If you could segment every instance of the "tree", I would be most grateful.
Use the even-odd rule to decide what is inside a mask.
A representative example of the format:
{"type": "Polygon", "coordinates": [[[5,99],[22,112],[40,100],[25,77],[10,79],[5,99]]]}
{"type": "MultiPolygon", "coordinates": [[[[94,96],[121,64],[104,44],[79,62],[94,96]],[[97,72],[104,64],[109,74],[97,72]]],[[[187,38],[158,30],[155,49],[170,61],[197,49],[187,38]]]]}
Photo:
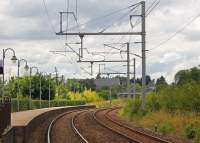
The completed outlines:
{"type": "MultiPolygon", "coordinates": [[[[8,83],[5,88],[6,90],[5,95],[10,97],[15,98],[17,97],[18,89],[18,83],[19,81],[20,91],[20,95],[22,95],[24,97],[29,97],[29,84],[31,79],[32,98],[35,99],[39,99],[40,91],[40,85],[39,87],[40,79],[40,75],[36,75],[31,77],[27,76],[18,78],[11,78],[11,79],[8,83]]],[[[47,100],[49,97],[49,85],[50,83],[51,91],[50,89],[51,95],[51,99],[54,99],[55,95],[55,87],[56,83],[55,80],[47,76],[41,76],[41,82],[42,94],[42,98],[43,100],[47,100]]]]}
{"type": "MultiPolygon", "coordinates": [[[[154,82],[153,79],[152,81],[150,75],[146,75],[146,85],[148,85],[150,83],[154,82]]],[[[142,86],[142,78],[136,78],[136,83],[137,83],[142,86]]],[[[131,80],[131,83],[133,83],[133,77],[131,80]]]]}
{"type": "Polygon", "coordinates": [[[164,86],[168,85],[168,84],[163,76],[162,76],[156,80],[156,86],[164,86]]]}
{"type": "Polygon", "coordinates": [[[96,79],[101,79],[101,74],[99,72],[96,77],[96,79]]]}
{"type": "Polygon", "coordinates": [[[180,71],[176,73],[175,78],[175,82],[177,85],[181,85],[185,83],[194,81],[198,83],[200,83],[200,69],[196,68],[198,67],[193,67],[195,68],[192,68],[188,70],[180,70],[180,71]]]}

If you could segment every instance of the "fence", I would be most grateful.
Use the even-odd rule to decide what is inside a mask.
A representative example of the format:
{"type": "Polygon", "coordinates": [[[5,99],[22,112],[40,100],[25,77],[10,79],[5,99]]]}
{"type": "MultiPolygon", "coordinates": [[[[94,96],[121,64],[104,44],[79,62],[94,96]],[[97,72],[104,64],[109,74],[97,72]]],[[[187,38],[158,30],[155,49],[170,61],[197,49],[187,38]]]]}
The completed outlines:
{"type": "Polygon", "coordinates": [[[6,97],[0,100],[0,139],[1,137],[1,136],[4,131],[11,123],[11,99],[7,97],[6,97]]]}

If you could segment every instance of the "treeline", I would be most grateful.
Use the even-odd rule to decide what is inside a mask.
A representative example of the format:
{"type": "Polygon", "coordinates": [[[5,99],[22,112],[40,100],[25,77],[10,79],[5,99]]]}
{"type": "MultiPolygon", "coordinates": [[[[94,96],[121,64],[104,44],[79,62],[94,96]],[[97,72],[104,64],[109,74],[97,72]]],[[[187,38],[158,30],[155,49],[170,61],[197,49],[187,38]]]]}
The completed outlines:
{"type": "Polygon", "coordinates": [[[175,76],[174,82],[173,83],[168,85],[163,76],[157,79],[156,84],[156,90],[147,95],[146,98],[145,105],[146,105],[144,110],[141,109],[141,107],[142,101],[140,96],[136,97],[134,100],[130,100],[125,107],[124,110],[130,116],[134,116],[134,114],[144,114],[150,112],[162,110],[164,110],[168,112],[174,112],[178,110],[181,111],[190,111],[198,113],[200,113],[200,69],[196,67],[186,70],[182,70],[178,72],[175,76]]]}

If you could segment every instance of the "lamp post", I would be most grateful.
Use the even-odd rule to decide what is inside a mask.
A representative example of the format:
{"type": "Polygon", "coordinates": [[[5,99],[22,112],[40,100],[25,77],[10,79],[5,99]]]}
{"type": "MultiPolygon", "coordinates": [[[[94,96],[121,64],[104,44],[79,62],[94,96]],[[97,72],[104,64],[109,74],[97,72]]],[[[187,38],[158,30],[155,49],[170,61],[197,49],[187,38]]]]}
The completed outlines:
{"type": "Polygon", "coordinates": [[[30,67],[30,74],[29,87],[29,108],[31,109],[32,104],[31,106],[32,93],[32,89],[30,88],[32,88],[31,77],[33,68],[34,69],[36,69],[38,74],[39,71],[37,67],[30,67]]]}
{"type": "Polygon", "coordinates": [[[18,77],[18,85],[17,83],[18,87],[17,102],[17,111],[19,111],[19,101],[20,87],[19,83],[20,71],[20,64],[22,61],[26,63],[24,68],[27,72],[29,68],[27,62],[27,60],[23,59],[21,59],[19,60],[18,58],[18,75],[17,73],[18,77]]]}
{"type": "Polygon", "coordinates": [[[5,69],[4,67],[5,63],[5,59],[6,53],[8,51],[12,51],[13,55],[11,59],[13,62],[14,63],[16,63],[17,59],[16,54],[15,56],[15,51],[11,48],[6,48],[8,49],[3,49],[3,93],[2,98],[4,98],[4,91],[5,77],[5,71],[4,73],[5,69]]]}
{"type": "Polygon", "coordinates": [[[50,102],[51,98],[51,84],[50,86],[51,82],[50,84],[51,76],[51,72],[49,75],[49,95],[48,99],[49,103],[48,101],[49,105],[49,108],[51,106],[50,102]]]}
{"type": "Polygon", "coordinates": [[[40,100],[40,108],[42,108],[41,99],[42,101],[42,77],[43,73],[45,76],[48,75],[46,72],[40,72],[40,82],[39,80],[40,84],[39,82],[40,86],[39,90],[40,88],[40,94],[39,92],[40,96],[40,98],[39,96],[40,100]]]}

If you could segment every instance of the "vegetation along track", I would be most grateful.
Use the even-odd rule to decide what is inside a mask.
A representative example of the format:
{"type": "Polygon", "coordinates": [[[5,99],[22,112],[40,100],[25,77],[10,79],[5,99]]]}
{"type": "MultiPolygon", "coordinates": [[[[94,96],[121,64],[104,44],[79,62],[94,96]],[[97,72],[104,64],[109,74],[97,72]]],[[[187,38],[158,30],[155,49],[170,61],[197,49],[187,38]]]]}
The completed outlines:
{"type": "Polygon", "coordinates": [[[115,120],[108,114],[113,111],[118,109],[119,108],[114,108],[112,109],[101,109],[94,112],[94,117],[96,120],[98,122],[104,126],[108,128],[113,131],[117,132],[117,133],[122,135],[130,139],[134,140],[139,143],[171,143],[171,142],[155,136],[148,134],[143,131],[139,131],[126,125],[115,120]]]}

